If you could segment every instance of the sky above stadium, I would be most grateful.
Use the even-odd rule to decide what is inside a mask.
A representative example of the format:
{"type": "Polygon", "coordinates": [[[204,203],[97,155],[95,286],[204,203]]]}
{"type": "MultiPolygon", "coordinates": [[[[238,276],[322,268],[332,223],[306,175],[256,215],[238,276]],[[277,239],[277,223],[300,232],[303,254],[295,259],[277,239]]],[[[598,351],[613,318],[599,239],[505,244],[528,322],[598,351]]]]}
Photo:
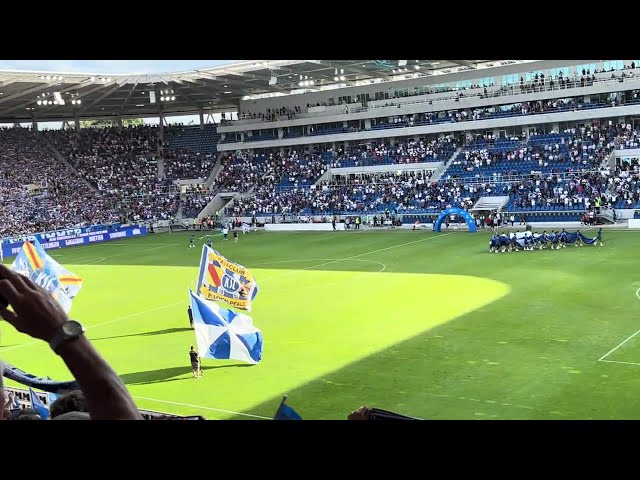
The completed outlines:
{"type": "Polygon", "coordinates": [[[72,73],[115,74],[142,74],[174,72],[213,67],[241,62],[243,60],[0,60],[0,70],[21,70],[72,73]]]}

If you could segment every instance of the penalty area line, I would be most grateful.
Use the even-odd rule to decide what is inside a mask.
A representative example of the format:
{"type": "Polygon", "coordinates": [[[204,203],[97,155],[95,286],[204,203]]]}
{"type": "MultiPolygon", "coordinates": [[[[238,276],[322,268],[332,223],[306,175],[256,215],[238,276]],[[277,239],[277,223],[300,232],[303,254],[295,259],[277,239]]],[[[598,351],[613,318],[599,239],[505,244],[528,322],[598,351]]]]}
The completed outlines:
{"type": "Polygon", "coordinates": [[[640,333],[640,329],[634,333],[627,338],[619,344],[604,355],[597,360],[599,361],[605,361],[604,359],[615,351],[630,340],[640,333]]]}
{"type": "Polygon", "coordinates": [[[375,250],[351,256],[339,259],[334,260],[324,263],[307,267],[300,270],[307,270],[320,267],[339,262],[353,259],[368,255],[401,247],[417,243],[439,238],[449,235],[453,234],[453,232],[448,232],[450,233],[446,233],[417,240],[375,250]]]}
{"type": "MultiPolygon", "coordinates": [[[[604,360],[606,358],[638,334],[640,333],[640,329],[636,332],[625,339],[606,353],[598,359],[599,362],[618,363],[623,363],[631,365],[640,365],[640,363],[628,362],[620,362],[616,360],[604,360]]],[[[640,301],[640,287],[636,291],[636,296],[640,301]]]]}
{"type": "Polygon", "coordinates": [[[132,395],[132,398],[137,399],[151,401],[155,402],[188,407],[193,408],[200,410],[206,410],[229,414],[238,415],[254,418],[269,420],[272,420],[272,418],[263,416],[250,414],[228,410],[220,409],[209,407],[178,402],[156,399],[147,397],[135,396],[132,395]]]}
{"type": "MultiPolygon", "coordinates": [[[[640,363],[628,362],[608,360],[603,360],[608,356],[630,340],[640,333],[640,329],[634,333],[604,355],[597,360],[599,361],[611,363],[616,363],[629,364],[640,365],[640,363]]],[[[640,288],[638,288],[635,293],[637,298],[640,299],[640,288]]]]}
{"type": "Polygon", "coordinates": [[[615,363],[620,364],[635,365],[640,366],[640,363],[634,362],[617,361],[613,360],[598,360],[604,363],[615,363]]]}

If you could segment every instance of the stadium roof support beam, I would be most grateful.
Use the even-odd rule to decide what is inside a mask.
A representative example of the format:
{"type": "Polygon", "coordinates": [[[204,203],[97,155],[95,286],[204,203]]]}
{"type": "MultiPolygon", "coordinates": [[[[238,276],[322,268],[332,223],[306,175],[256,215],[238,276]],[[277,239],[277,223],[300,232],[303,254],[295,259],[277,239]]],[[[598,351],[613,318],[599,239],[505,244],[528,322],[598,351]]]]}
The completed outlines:
{"type": "MultiPolygon", "coordinates": [[[[221,78],[218,76],[213,75],[207,72],[198,71],[205,79],[212,80],[223,84],[234,85],[246,89],[247,85],[245,82],[228,78],[229,77],[221,78]]],[[[241,94],[238,98],[242,96],[241,94]]]]}
{"type": "Polygon", "coordinates": [[[451,60],[449,61],[455,64],[469,67],[475,69],[477,68],[477,65],[473,63],[466,60],[451,60]]]}
{"type": "Polygon", "coordinates": [[[220,83],[234,85],[246,88],[247,86],[245,82],[232,79],[227,78],[229,77],[221,78],[218,76],[205,72],[197,71],[200,73],[206,78],[210,80],[213,80],[220,83]]]}
{"type": "Polygon", "coordinates": [[[5,87],[14,83],[18,81],[18,79],[14,77],[14,78],[5,77],[5,78],[0,79],[0,88],[3,87],[5,87]]]}
{"type": "Polygon", "coordinates": [[[123,102],[120,107],[120,111],[122,111],[127,104],[129,100],[136,88],[138,84],[138,80],[136,80],[131,88],[128,93],[127,96],[123,102]]]}
{"type": "MultiPolygon", "coordinates": [[[[254,73],[240,72],[230,72],[224,71],[223,75],[227,76],[229,75],[233,75],[246,78],[250,81],[253,80],[261,80],[267,83],[270,81],[271,77],[269,76],[265,76],[254,73]]],[[[288,93],[290,92],[290,89],[282,86],[277,83],[274,85],[270,85],[271,88],[277,90],[288,93]]],[[[245,81],[244,86],[246,87],[247,83],[245,81]]]]}
{"type": "MultiPolygon", "coordinates": [[[[328,61],[320,60],[308,60],[309,63],[313,63],[327,66],[329,68],[334,68],[350,70],[354,72],[359,73],[364,75],[368,78],[377,77],[387,78],[391,78],[394,76],[385,74],[381,72],[372,72],[353,65],[336,64],[328,61]]],[[[348,75],[348,73],[344,73],[339,75],[348,75]]]]}
{"type": "Polygon", "coordinates": [[[113,87],[109,89],[93,101],[87,105],[86,105],[80,109],[80,113],[84,113],[92,107],[97,103],[101,101],[102,99],[107,97],[120,88],[125,82],[120,83],[118,82],[111,82],[111,84],[106,83],[105,86],[109,85],[109,86],[113,85],[113,87]]]}
{"type": "Polygon", "coordinates": [[[202,107],[187,93],[188,89],[184,87],[178,88],[180,87],[176,87],[176,91],[181,95],[182,95],[187,99],[187,103],[199,111],[202,107]]]}

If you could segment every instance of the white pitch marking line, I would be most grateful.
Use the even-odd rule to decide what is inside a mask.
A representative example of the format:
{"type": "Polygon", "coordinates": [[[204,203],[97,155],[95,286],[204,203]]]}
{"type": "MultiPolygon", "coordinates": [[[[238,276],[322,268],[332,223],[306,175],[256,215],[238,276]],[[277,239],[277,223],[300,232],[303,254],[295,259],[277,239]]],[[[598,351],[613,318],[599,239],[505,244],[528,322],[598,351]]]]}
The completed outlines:
{"type": "Polygon", "coordinates": [[[640,366],[640,363],[634,362],[617,361],[611,360],[598,360],[605,363],[615,363],[622,364],[635,365],[640,366]]]}
{"type": "Polygon", "coordinates": [[[110,258],[121,256],[136,254],[144,252],[167,248],[180,245],[176,243],[174,244],[166,244],[161,246],[149,248],[145,249],[125,252],[123,253],[111,255],[105,257],[101,257],[97,259],[81,260],[70,261],[69,264],[77,264],[78,262],[83,263],[96,263],[104,260],[110,258]]]}
{"type": "MultiPolygon", "coordinates": [[[[306,259],[284,260],[280,261],[266,262],[262,262],[254,264],[254,266],[261,265],[270,265],[284,263],[302,262],[313,261],[327,261],[325,260],[338,261],[338,260],[342,261],[342,259],[317,258],[308,258],[306,259]]],[[[358,259],[354,261],[373,263],[382,266],[382,269],[375,273],[381,273],[386,269],[386,265],[380,262],[364,259],[358,259]]]]}
{"type": "MultiPolygon", "coordinates": [[[[183,301],[175,302],[176,303],[166,304],[161,306],[131,314],[112,320],[92,325],[86,327],[86,330],[113,323],[138,316],[153,312],[159,310],[184,303],[183,301]]],[[[11,347],[6,348],[1,348],[0,351],[2,353],[18,349],[27,346],[39,343],[41,343],[40,339],[11,347]]]]}
{"type": "MultiPolygon", "coordinates": [[[[133,246],[131,242],[132,238],[124,240],[114,240],[95,243],[73,246],[73,250],[78,250],[86,248],[94,247],[95,245],[106,246],[120,246],[134,247],[140,245],[146,246],[153,245],[166,245],[166,243],[140,243],[136,242],[133,246]]],[[[145,237],[135,237],[136,239],[145,237]]],[[[51,251],[52,249],[48,250],[51,251]]]]}
{"type": "Polygon", "coordinates": [[[145,397],[135,396],[131,396],[136,399],[151,401],[162,403],[189,407],[194,408],[200,410],[208,410],[218,412],[245,416],[255,418],[269,420],[273,418],[250,414],[221,409],[184,403],[164,400],[157,399],[145,397]]]}
{"type": "Polygon", "coordinates": [[[640,330],[638,330],[622,342],[608,352],[599,359],[597,360],[600,361],[604,361],[603,359],[605,358],[615,351],[630,340],[640,333],[640,330]]]}
{"type": "MultiPolygon", "coordinates": [[[[617,363],[632,364],[640,365],[640,363],[628,362],[617,361],[605,360],[604,359],[620,347],[640,333],[640,329],[633,334],[600,358],[598,361],[613,363],[617,363]]],[[[636,291],[636,295],[640,300],[640,287],[636,291]]]]}
{"type": "Polygon", "coordinates": [[[301,269],[302,270],[308,270],[314,268],[316,268],[338,262],[348,260],[375,253],[389,250],[416,243],[438,238],[452,234],[454,233],[452,232],[441,234],[441,235],[429,237],[421,239],[392,246],[364,253],[331,261],[317,265],[312,266],[301,269]]]}

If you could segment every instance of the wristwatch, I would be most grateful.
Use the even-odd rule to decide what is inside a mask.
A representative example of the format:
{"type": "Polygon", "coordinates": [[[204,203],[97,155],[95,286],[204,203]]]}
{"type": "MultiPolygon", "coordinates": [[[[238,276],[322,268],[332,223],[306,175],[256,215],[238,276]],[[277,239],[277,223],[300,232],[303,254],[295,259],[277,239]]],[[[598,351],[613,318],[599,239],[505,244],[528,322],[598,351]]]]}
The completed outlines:
{"type": "Polygon", "coordinates": [[[53,351],[57,354],[60,347],[67,342],[78,338],[84,334],[85,330],[83,326],[78,322],[74,320],[71,320],[66,322],[62,325],[49,343],[49,344],[53,351]]]}

